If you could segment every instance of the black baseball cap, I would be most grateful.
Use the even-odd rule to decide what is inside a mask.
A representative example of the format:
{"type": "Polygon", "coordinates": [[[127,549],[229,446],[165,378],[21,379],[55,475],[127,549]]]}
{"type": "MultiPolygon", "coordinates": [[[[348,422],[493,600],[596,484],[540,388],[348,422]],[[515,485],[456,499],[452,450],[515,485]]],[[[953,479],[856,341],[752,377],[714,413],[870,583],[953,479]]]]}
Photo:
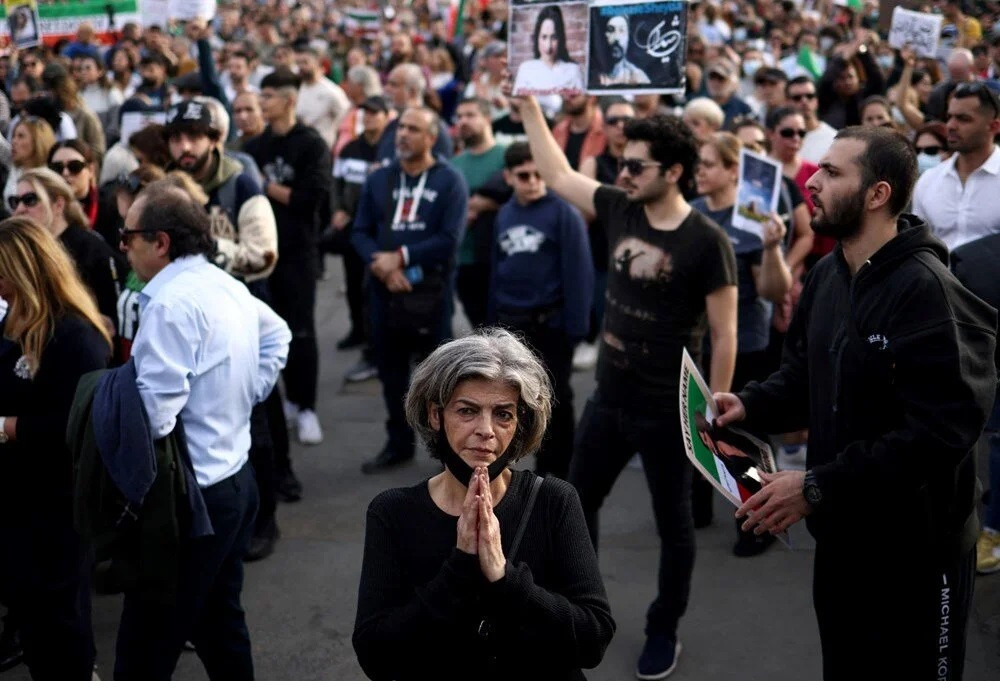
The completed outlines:
{"type": "Polygon", "coordinates": [[[367,111],[388,113],[390,108],[387,99],[380,95],[374,95],[367,98],[361,105],[361,109],[367,111]]]}
{"type": "Polygon", "coordinates": [[[170,109],[167,114],[167,119],[164,129],[164,137],[169,139],[173,133],[198,133],[205,134],[214,139],[219,137],[220,131],[213,122],[211,111],[205,103],[199,101],[189,100],[180,103],[170,109]]]}

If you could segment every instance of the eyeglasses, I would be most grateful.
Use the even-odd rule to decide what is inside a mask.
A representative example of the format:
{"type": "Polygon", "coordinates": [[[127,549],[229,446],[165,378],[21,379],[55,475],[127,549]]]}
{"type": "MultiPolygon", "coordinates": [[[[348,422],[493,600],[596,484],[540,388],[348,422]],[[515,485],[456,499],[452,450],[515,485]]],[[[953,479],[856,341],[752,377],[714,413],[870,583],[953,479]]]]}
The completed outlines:
{"type": "Polygon", "coordinates": [[[925,147],[916,147],[915,149],[917,154],[924,154],[934,156],[939,155],[943,148],[939,146],[927,146],[925,147]]]}
{"type": "Polygon", "coordinates": [[[526,183],[534,179],[542,180],[541,175],[536,171],[523,171],[521,172],[514,173],[517,179],[522,182],[526,183]]]}
{"type": "Polygon", "coordinates": [[[788,139],[794,138],[797,135],[800,139],[804,139],[808,132],[803,129],[785,128],[779,130],[778,133],[781,137],[788,139]]]}
{"type": "Polygon", "coordinates": [[[82,160],[70,160],[66,161],[53,161],[49,164],[49,168],[57,173],[62,173],[67,170],[73,175],[79,174],[87,167],[87,163],[82,160]]]}
{"type": "Polygon", "coordinates": [[[985,82],[979,81],[971,81],[958,84],[952,94],[952,97],[957,98],[977,97],[981,104],[987,104],[991,105],[996,115],[1000,117],[1000,98],[985,82]]]}
{"type": "Polygon", "coordinates": [[[159,229],[131,229],[122,227],[118,230],[120,244],[124,246],[127,245],[131,237],[135,235],[141,235],[159,232],[159,229]]]}
{"type": "Polygon", "coordinates": [[[26,207],[31,208],[37,205],[41,201],[39,195],[34,192],[28,192],[23,195],[12,195],[7,198],[8,209],[13,212],[18,208],[19,204],[23,203],[26,207]]]}
{"type": "Polygon", "coordinates": [[[798,102],[815,99],[818,93],[812,92],[810,93],[802,93],[794,95],[790,95],[789,99],[795,102],[798,102]]]}
{"type": "Polygon", "coordinates": [[[644,170],[653,167],[658,167],[663,168],[662,164],[656,161],[647,161],[640,159],[631,158],[629,159],[619,159],[618,164],[618,171],[626,170],[630,176],[635,177],[641,175],[644,170]]]}
{"type": "Polygon", "coordinates": [[[605,118],[605,123],[609,126],[616,127],[620,125],[625,127],[631,120],[632,122],[632,117],[620,116],[615,117],[609,117],[605,118]]]}

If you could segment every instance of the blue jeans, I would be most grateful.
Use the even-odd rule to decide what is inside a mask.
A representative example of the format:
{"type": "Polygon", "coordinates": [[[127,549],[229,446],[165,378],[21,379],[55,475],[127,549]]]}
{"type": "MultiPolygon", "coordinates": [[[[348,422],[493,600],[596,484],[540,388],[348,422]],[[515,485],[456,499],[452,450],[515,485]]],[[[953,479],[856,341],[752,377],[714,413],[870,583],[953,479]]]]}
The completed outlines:
{"type": "Polygon", "coordinates": [[[598,538],[598,511],[627,462],[637,453],[641,456],[646,479],[652,498],[654,515],[661,544],[658,577],[658,595],[647,610],[646,634],[663,633],[675,637],[678,623],[687,606],[695,555],[695,539],[690,497],[693,467],[688,460],[683,446],[678,412],[668,410],[656,413],[637,405],[614,405],[602,398],[598,389],[589,400],[579,424],[569,480],[578,490],[590,534],[596,550],[598,538]]]}

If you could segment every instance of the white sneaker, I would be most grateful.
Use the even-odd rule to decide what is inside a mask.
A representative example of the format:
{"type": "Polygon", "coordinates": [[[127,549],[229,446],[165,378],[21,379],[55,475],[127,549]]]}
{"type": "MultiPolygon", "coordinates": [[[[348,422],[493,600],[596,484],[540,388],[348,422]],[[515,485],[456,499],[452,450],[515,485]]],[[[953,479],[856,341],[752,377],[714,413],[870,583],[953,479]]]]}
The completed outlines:
{"type": "Polygon", "coordinates": [[[297,420],[297,429],[298,441],[304,445],[315,445],[320,444],[323,440],[323,434],[317,417],[314,411],[308,410],[303,410],[298,413],[297,420]]]}
{"type": "Polygon", "coordinates": [[[283,399],[283,409],[284,415],[288,424],[293,424],[296,422],[299,415],[299,407],[295,404],[287,400],[283,399]]]}
{"type": "Polygon", "coordinates": [[[575,349],[572,362],[573,370],[578,371],[585,371],[591,369],[596,365],[598,356],[598,350],[596,344],[592,343],[580,343],[575,349]]]}

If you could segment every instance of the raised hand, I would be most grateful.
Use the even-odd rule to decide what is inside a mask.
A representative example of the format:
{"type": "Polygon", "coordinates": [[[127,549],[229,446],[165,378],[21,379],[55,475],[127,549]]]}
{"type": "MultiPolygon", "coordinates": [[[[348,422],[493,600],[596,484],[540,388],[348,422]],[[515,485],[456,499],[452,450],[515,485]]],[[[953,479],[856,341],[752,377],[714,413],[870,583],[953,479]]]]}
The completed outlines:
{"type": "Polygon", "coordinates": [[[456,546],[459,550],[475,556],[478,552],[479,513],[480,514],[478,498],[480,480],[475,474],[470,482],[466,496],[463,502],[462,511],[457,524],[457,541],[456,546]]]}
{"type": "Polygon", "coordinates": [[[501,534],[498,520],[493,511],[493,500],[486,474],[485,469],[481,469],[478,475],[473,478],[478,479],[480,484],[477,500],[479,514],[478,529],[478,552],[481,570],[489,582],[495,582],[504,577],[506,561],[502,548],[501,534]]]}

